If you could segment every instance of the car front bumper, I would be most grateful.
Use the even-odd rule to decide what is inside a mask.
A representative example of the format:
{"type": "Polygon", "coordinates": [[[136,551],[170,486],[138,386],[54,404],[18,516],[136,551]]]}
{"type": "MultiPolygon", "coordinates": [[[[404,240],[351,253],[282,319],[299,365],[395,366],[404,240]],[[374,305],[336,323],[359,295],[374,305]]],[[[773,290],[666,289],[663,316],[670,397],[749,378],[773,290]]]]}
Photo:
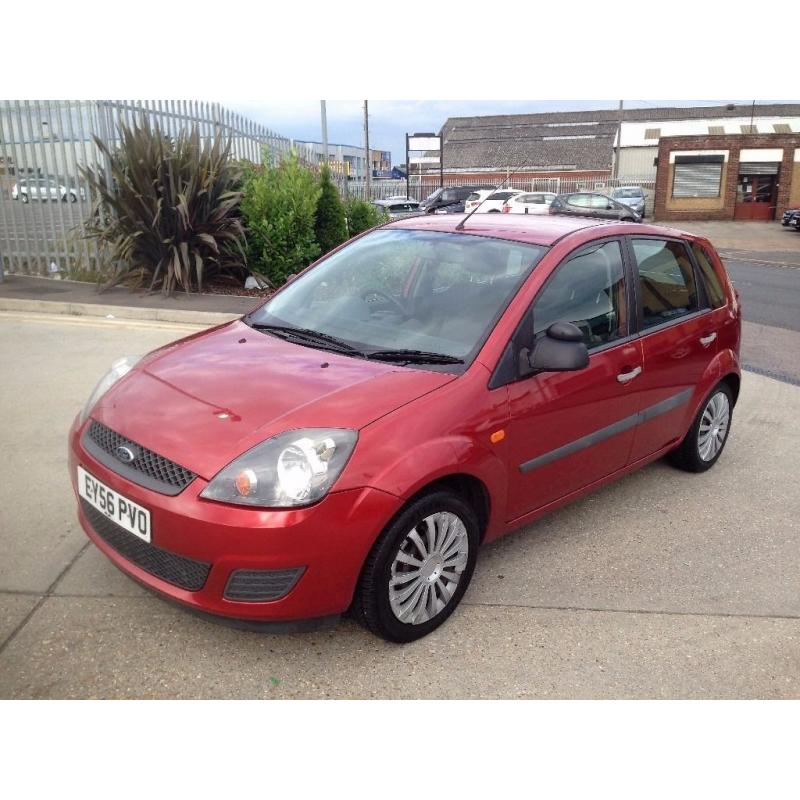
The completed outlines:
{"type": "Polygon", "coordinates": [[[300,620],[323,621],[348,609],[363,564],[379,533],[401,506],[402,499],[370,487],[330,493],[314,506],[294,509],[255,509],[219,503],[199,498],[208,482],[197,476],[179,495],[168,496],[133,483],[100,463],[81,445],[82,427],[76,419],[69,435],[69,470],[78,504],[78,518],[88,537],[117,567],[153,592],[202,614],[253,623],[278,623],[278,628],[297,628],[289,624],[300,620]],[[149,545],[113,523],[79,497],[77,487],[78,465],[115,491],[151,511],[151,541],[149,545]],[[268,601],[234,600],[227,597],[234,572],[280,574],[297,571],[298,575],[285,595],[268,601]],[[174,570],[167,574],[157,566],[165,559],[178,564],[178,573],[201,564],[208,570],[180,586],[173,582],[174,570]]]}

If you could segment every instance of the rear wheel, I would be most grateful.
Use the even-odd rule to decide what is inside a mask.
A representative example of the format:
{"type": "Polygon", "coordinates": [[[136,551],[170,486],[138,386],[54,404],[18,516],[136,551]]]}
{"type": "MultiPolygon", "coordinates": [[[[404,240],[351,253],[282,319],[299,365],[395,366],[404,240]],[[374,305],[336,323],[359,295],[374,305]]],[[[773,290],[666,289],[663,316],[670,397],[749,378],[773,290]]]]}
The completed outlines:
{"type": "Polygon", "coordinates": [[[21,194],[20,196],[21,202],[26,204],[30,201],[27,194],[21,194]]]}
{"type": "Polygon", "coordinates": [[[733,400],[731,391],[726,383],[719,383],[708,397],[698,413],[682,443],[667,456],[669,462],[681,469],[692,472],[703,472],[711,468],[719,458],[725,446],[729,432],[732,418],[733,400]]]}
{"type": "Polygon", "coordinates": [[[402,643],[416,640],[438,628],[456,608],[468,586],[475,565],[479,540],[479,526],[473,509],[458,494],[441,489],[423,496],[410,503],[382,533],[372,550],[363,569],[352,608],[354,616],[369,630],[387,640],[402,643]]]}

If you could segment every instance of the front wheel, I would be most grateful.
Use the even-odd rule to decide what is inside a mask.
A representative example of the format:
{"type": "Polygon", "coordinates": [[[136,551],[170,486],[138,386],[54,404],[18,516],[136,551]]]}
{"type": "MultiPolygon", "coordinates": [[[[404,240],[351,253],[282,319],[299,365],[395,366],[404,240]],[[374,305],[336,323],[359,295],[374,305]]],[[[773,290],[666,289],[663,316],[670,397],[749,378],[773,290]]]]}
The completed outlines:
{"type": "Polygon", "coordinates": [[[27,194],[21,194],[20,197],[22,203],[26,204],[30,201],[27,194]]]}
{"type": "Polygon", "coordinates": [[[479,541],[479,526],[474,510],[458,495],[445,489],[422,496],[409,504],[384,530],[369,555],[360,578],[352,610],[358,621],[377,635],[389,641],[401,643],[410,642],[422,637],[439,627],[453,612],[463,596],[474,571],[479,541]]]}
{"type": "Polygon", "coordinates": [[[670,463],[683,470],[699,473],[710,469],[720,457],[727,441],[732,418],[733,400],[731,391],[726,383],[720,383],[712,391],[696,416],[683,442],[667,456],[670,463]]]}

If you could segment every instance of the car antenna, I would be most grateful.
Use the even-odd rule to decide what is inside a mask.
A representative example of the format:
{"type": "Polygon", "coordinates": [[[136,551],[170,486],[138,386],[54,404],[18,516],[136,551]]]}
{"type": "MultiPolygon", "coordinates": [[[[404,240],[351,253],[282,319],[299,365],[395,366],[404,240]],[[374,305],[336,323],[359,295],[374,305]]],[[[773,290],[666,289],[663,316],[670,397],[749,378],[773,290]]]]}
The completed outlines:
{"type": "Polygon", "coordinates": [[[489,194],[479,202],[477,206],[473,209],[455,226],[455,230],[459,231],[463,230],[464,226],[467,221],[483,204],[488,198],[502,187],[504,183],[507,183],[511,181],[522,167],[522,165],[518,165],[511,174],[506,176],[489,194]]]}

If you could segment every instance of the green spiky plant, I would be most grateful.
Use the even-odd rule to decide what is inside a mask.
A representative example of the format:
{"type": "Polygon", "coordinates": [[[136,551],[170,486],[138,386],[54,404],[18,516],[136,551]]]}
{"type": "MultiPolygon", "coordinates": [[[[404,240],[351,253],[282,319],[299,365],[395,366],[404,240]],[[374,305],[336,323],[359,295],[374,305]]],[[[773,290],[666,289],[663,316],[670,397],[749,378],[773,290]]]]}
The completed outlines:
{"type": "Polygon", "coordinates": [[[132,127],[119,123],[121,142],[119,149],[112,153],[99,138],[95,142],[110,164],[113,187],[108,188],[102,169],[84,168],[81,172],[97,199],[85,226],[87,238],[93,238],[104,246],[113,271],[106,288],[122,282],[138,281],[140,286],[149,281],[150,290],[159,287],[167,296],[179,288],[188,292],[201,290],[207,280],[217,275],[233,276],[243,279],[247,274],[244,231],[240,210],[241,169],[230,157],[230,143],[219,134],[209,141],[202,140],[197,125],[171,139],[144,117],[132,127]]]}

